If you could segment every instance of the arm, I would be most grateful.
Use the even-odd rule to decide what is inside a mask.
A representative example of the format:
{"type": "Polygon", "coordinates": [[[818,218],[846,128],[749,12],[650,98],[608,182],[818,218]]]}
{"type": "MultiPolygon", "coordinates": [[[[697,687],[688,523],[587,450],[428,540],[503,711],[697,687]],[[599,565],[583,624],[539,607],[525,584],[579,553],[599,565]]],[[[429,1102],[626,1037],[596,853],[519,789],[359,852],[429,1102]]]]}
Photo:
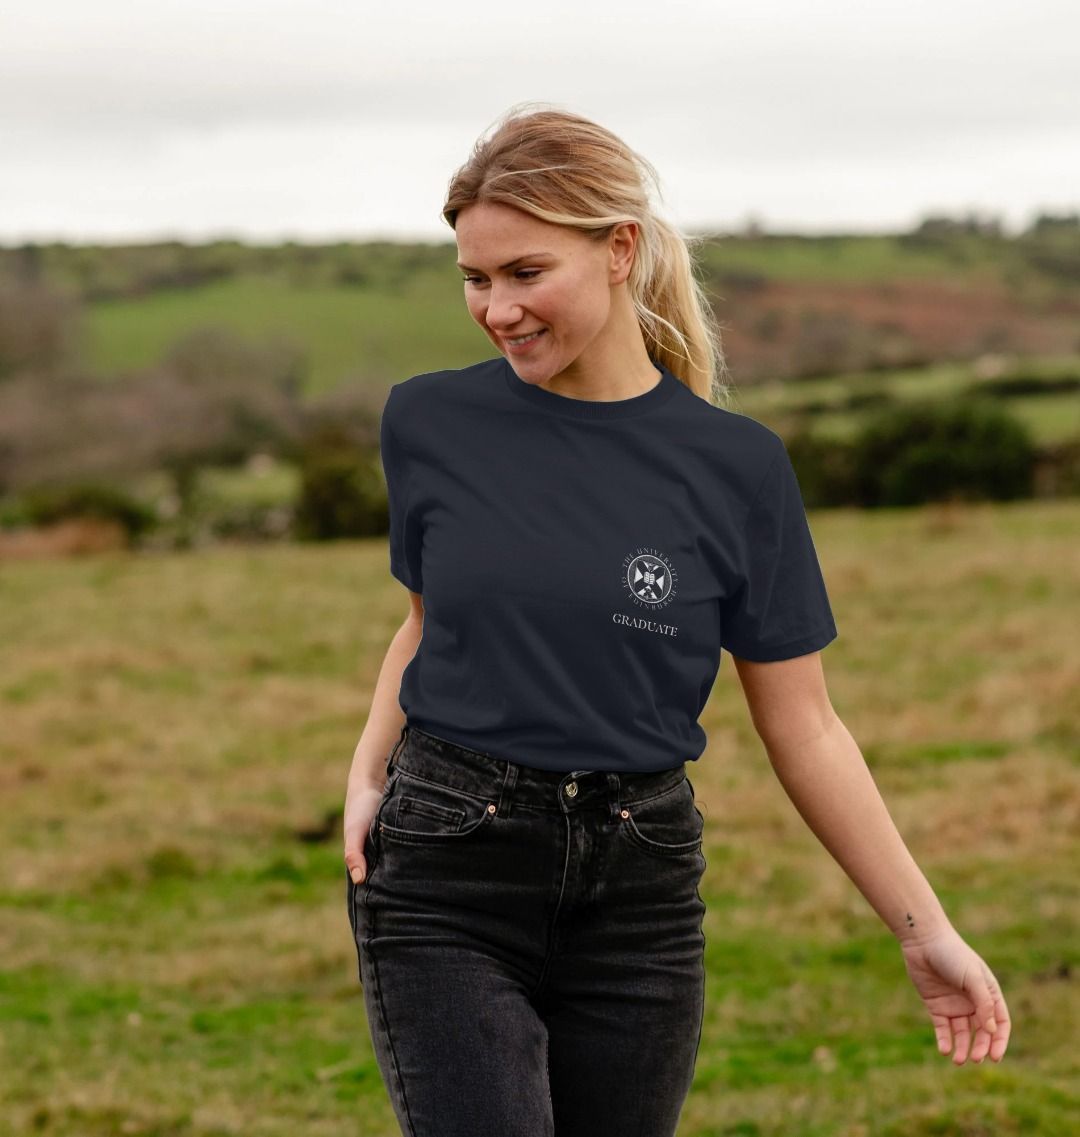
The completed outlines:
{"type": "Polygon", "coordinates": [[[952,927],[933,890],[911,856],[893,822],[854,739],[834,711],[826,690],[820,651],[790,659],[762,664],[735,658],[735,664],[756,731],[764,743],[771,764],[784,789],[807,824],[900,942],[908,972],[930,1011],[940,1051],[961,1065],[969,1055],[977,1062],[987,1055],[998,1062],[1006,1050],[1010,1028],[1008,1011],[995,978],[977,954],[968,947],[952,927]]]}
{"type": "Polygon", "coordinates": [[[423,604],[421,596],[410,591],[410,612],[390,642],[376,682],[368,717],[355,750],[348,778],[344,817],[345,861],[355,882],[362,880],[367,868],[363,852],[365,835],[381,800],[386,773],[387,757],[400,736],[405,720],[399,701],[399,693],[404,669],[416,653],[422,636],[423,604]]]}

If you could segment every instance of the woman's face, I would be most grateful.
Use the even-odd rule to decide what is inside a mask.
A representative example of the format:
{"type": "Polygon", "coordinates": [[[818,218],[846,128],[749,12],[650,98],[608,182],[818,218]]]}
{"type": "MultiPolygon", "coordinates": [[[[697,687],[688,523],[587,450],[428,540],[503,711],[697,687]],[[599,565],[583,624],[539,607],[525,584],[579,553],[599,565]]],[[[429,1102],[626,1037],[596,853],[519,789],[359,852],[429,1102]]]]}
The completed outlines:
{"type": "Polygon", "coordinates": [[[603,350],[603,332],[609,321],[612,306],[611,285],[626,277],[613,262],[610,242],[594,242],[575,229],[542,221],[522,211],[497,203],[477,203],[463,209],[457,216],[455,231],[467,305],[471,315],[524,381],[542,384],[576,364],[573,371],[588,364],[589,358],[603,350]],[[533,332],[542,334],[520,347],[509,341],[533,332]]]}

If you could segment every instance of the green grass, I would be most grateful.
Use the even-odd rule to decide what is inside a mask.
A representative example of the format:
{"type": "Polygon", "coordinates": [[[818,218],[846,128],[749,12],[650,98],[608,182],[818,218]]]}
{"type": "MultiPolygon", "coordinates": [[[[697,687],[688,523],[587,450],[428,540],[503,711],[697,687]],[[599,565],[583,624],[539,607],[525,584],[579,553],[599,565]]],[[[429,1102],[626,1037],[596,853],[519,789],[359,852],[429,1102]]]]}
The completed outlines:
{"type": "MultiPolygon", "coordinates": [[[[200,1137],[398,1133],[368,1036],[347,915],[338,834],[316,844],[298,837],[341,807],[347,770],[385,647],[408,603],[388,573],[384,540],[0,563],[0,774],[6,823],[0,833],[0,1133],[92,1137],[124,1133],[200,1137]]],[[[1080,502],[1059,501],[947,509],[812,512],[811,518],[841,635],[823,654],[832,701],[861,747],[905,837],[956,924],[999,975],[1016,1023],[1005,1063],[957,1069],[939,1055],[895,943],[786,801],[752,728],[728,658],[702,717],[711,745],[691,775],[705,819],[708,998],[698,1065],[679,1136],[903,1137],[1071,1134],[1076,1128],[1076,883],[1080,664],[1074,630],[1080,618],[1080,502]]]]}
{"type": "Polygon", "coordinates": [[[495,349],[465,314],[460,281],[451,259],[446,273],[419,272],[393,289],[301,284],[274,277],[242,277],[189,290],[158,291],[145,298],[97,303],[88,312],[87,366],[91,373],[108,377],[155,365],[178,339],[199,326],[222,326],[257,343],[278,337],[297,343],[306,354],[308,366],[306,392],[314,395],[347,382],[379,382],[427,370],[468,365],[495,349]]]}
{"type": "Polygon", "coordinates": [[[907,246],[891,234],[805,238],[797,236],[725,240],[704,247],[701,254],[702,264],[715,273],[738,271],[764,275],[776,281],[865,283],[903,279],[940,279],[945,275],[971,283],[999,281],[1003,265],[1009,262],[1009,255],[979,239],[961,244],[952,256],[934,248],[907,246]]]}
{"type": "MultiPolygon", "coordinates": [[[[261,344],[276,336],[299,346],[307,361],[306,393],[317,394],[347,383],[385,385],[388,381],[427,370],[465,366],[494,353],[492,344],[467,316],[453,240],[432,248],[393,247],[366,252],[368,279],[363,285],[334,284],[305,274],[300,266],[255,274],[252,259],[232,277],[192,288],[160,288],[122,300],[98,300],[87,305],[84,361],[89,372],[108,379],[157,364],[179,338],[200,327],[221,326],[261,344]]],[[[733,287],[724,277],[740,273],[776,283],[881,285],[897,281],[933,283],[1009,292],[1018,305],[1032,305],[1037,312],[1048,303],[1064,303],[1070,289],[1040,278],[1014,245],[976,238],[960,239],[948,250],[906,245],[889,235],[815,238],[722,239],[701,247],[700,273],[723,318],[724,300],[733,287]]],[[[87,250],[87,257],[110,255],[87,250]]]]}

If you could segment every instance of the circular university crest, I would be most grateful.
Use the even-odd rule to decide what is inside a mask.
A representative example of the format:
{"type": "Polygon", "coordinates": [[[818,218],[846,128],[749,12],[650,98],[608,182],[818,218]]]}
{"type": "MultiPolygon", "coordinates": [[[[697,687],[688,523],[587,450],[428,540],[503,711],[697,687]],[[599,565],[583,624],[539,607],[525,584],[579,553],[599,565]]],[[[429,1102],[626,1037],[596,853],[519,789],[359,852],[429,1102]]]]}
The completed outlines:
{"type": "Polygon", "coordinates": [[[625,557],[623,580],[631,599],[640,605],[655,608],[665,607],[674,597],[677,577],[668,560],[655,549],[642,547],[625,557]]]}

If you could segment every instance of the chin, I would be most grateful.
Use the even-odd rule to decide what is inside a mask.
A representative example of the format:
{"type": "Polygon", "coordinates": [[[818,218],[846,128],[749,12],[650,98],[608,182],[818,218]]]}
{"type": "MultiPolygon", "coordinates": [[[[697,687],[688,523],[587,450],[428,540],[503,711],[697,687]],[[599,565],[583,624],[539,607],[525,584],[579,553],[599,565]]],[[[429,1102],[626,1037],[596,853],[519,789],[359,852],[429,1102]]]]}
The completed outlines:
{"type": "Polygon", "coordinates": [[[521,372],[518,368],[514,367],[513,360],[507,357],[507,361],[518,377],[521,381],[533,385],[540,385],[550,380],[551,375],[547,373],[536,373],[530,374],[521,372]]]}

